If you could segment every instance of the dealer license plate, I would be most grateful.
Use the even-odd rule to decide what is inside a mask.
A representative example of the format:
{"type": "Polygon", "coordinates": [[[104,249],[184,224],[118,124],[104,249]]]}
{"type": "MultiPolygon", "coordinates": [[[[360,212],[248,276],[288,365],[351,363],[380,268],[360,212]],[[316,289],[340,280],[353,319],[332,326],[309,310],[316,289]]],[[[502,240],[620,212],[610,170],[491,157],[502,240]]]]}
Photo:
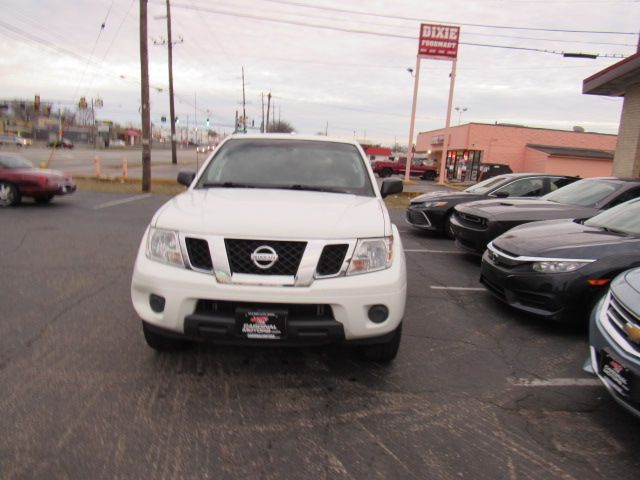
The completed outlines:
{"type": "Polygon", "coordinates": [[[284,309],[273,309],[251,308],[240,307],[236,309],[236,320],[240,334],[243,338],[254,339],[277,340],[286,336],[286,332],[288,311],[284,309]]]}
{"type": "Polygon", "coordinates": [[[630,378],[631,376],[629,370],[620,363],[614,359],[603,353],[603,355],[601,370],[602,374],[608,378],[617,388],[622,395],[627,395],[630,389],[630,378]]]}

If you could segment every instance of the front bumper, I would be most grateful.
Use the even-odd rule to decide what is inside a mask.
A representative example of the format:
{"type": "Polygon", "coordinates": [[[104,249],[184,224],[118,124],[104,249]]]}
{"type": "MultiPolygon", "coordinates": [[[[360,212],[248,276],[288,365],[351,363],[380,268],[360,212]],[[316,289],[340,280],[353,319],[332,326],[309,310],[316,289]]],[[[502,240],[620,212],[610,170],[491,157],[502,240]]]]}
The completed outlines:
{"type": "Polygon", "coordinates": [[[634,415],[640,419],[640,349],[631,352],[621,346],[625,340],[621,340],[607,316],[610,298],[608,296],[601,300],[591,314],[590,325],[590,358],[592,368],[614,399],[618,403],[634,415]],[[612,360],[615,366],[621,369],[619,375],[611,367],[612,360]]]}
{"type": "Polygon", "coordinates": [[[275,343],[279,344],[378,339],[392,333],[400,324],[404,314],[406,298],[406,268],[403,250],[399,238],[394,241],[396,248],[394,261],[390,269],[359,275],[317,279],[308,286],[280,286],[225,284],[218,283],[214,275],[171,266],[149,260],[145,254],[146,234],[141,243],[132,278],[131,295],[134,308],[145,323],[161,330],[192,338],[210,339],[237,343],[240,339],[235,322],[234,308],[245,306],[268,308],[284,308],[297,313],[289,316],[287,335],[279,340],[242,340],[242,343],[275,343]],[[374,323],[368,317],[369,308],[375,305],[385,305],[390,313],[383,323],[374,323]],[[150,303],[151,294],[165,298],[164,308],[160,313],[152,310],[150,303]],[[309,311],[321,307],[324,313],[310,316],[309,311]],[[205,306],[216,304],[215,308],[205,306]]]}
{"type": "Polygon", "coordinates": [[[478,228],[472,228],[462,223],[455,213],[451,218],[451,227],[455,236],[456,246],[469,253],[480,255],[486,250],[487,244],[502,232],[497,232],[483,225],[478,228]]]}
{"type": "Polygon", "coordinates": [[[444,229],[444,217],[446,216],[446,212],[442,210],[419,208],[409,206],[406,212],[406,219],[407,223],[414,227],[419,228],[424,230],[442,232],[444,229]]]}
{"type": "Polygon", "coordinates": [[[593,287],[588,284],[585,276],[578,272],[558,273],[551,274],[532,272],[527,267],[521,268],[512,268],[500,265],[491,260],[486,251],[482,258],[480,282],[496,297],[516,309],[550,320],[565,320],[572,315],[579,313],[603,292],[603,287],[593,287]]]}

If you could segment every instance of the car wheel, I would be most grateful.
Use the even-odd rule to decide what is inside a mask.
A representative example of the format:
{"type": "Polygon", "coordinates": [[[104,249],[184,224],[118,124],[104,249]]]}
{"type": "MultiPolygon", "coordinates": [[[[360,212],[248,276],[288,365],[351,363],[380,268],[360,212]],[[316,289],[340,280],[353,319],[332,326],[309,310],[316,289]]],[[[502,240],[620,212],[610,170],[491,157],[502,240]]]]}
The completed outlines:
{"type": "Polygon", "coordinates": [[[435,180],[436,176],[435,172],[431,171],[426,171],[423,176],[423,179],[432,181],[435,180]]]}
{"type": "Polygon", "coordinates": [[[402,324],[394,332],[392,338],[388,341],[384,343],[362,346],[360,351],[364,358],[371,361],[386,363],[393,361],[397,355],[399,349],[402,333],[402,324]]]}
{"type": "Polygon", "coordinates": [[[390,177],[391,176],[393,172],[391,168],[385,168],[380,172],[380,176],[384,178],[390,177]]]}
{"type": "Polygon", "coordinates": [[[146,343],[150,347],[159,352],[166,351],[173,351],[182,350],[188,347],[189,343],[188,341],[175,338],[164,335],[153,330],[145,323],[143,321],[143,331],[146,343]]]}
{"type": "Polygon", "coordinates": [[[36,203],[41,204],[47,204],[52,200],[53,196],[54,195],[46,195],[48,196],[40,197],[35,197],[34,199],[36,203]]]}
{"type": "Polygon", "coordinates": [[[451,217],[453,216],[453,212],[447,214],[444,221],[443,227],[443,231],[446,237],[454,241],[455,237],[453,230],[451,226],[451,217]]]}
{"type": "Polygon", "coordinates": [[[20,195],[17,189],[13,184],[6,182],[0,182],[0,207],[8,207],[16,204],[20,202],[20,195]]]}

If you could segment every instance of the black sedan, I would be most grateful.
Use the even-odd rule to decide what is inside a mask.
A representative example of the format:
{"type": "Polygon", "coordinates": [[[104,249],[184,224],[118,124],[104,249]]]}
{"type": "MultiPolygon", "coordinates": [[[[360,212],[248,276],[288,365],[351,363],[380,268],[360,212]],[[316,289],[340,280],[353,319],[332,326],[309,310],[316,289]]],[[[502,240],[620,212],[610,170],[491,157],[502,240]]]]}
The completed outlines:
{"type": "Polygon", "coordinates": [[[635,199],[599,214],[586,221],[574,220],[557,220],[532,223],[515,228],[500,236],[490,243],[482,258],[481,283],[498,298],[515,308],[539,316],[554,320],[588,319],[588,312],[606,291],[611,280],[621,272],[635,266],[640,266],[640,199],[635,199]]]}
{"type": "Polygon", "coordinates": [[[633,269],[618,276],[611,283],[610,291],[592,312],[590,327],[590,353],[591,367],[617,402],[640,419],[640,269],[633,269]]]}
{"type": "Polygon", "coordinates": [[[557,219],[587,219],[609,208],[640,196],[640,179],[620,179],[612,177],[586,179],[573,183],[538,199],[518,199],[490,200],[468,203],[455,207],[455,214],[451,219],[451,225],[458,247],[471,253],[482,254],[489,242],[501,234],[518,225],[530,222],[557,219]]]}
{"type": "Polygon", "coordinates": [[[462,191],[439,191],[429,193],[413,198],[407,210],[406,219],[409,224],[420,229],[442,233],[453,239],[453,233],[450,226],[450,220],[454,212],[454,207],[462,203],[491,198],[532,197],[539,197],[575,181],[579,178],[565,176],[527,173],[519,173],[517,174],[506,174],[492,177],[473,185],[462,191]]]}

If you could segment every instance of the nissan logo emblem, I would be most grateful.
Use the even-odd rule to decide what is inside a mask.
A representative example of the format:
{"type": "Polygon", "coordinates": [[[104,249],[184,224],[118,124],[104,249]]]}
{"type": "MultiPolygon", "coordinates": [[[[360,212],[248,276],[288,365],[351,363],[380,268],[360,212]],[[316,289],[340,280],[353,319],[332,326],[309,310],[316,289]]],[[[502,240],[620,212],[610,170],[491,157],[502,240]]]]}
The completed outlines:
{"type": "Polygon", "coordinates": [[[272,267],[277,261],[279,257],[276,252],[272,247],[265,245],[259,247],[252,253],[250,258],[256,267],[263,269],[268,269],[272,267]]]}

